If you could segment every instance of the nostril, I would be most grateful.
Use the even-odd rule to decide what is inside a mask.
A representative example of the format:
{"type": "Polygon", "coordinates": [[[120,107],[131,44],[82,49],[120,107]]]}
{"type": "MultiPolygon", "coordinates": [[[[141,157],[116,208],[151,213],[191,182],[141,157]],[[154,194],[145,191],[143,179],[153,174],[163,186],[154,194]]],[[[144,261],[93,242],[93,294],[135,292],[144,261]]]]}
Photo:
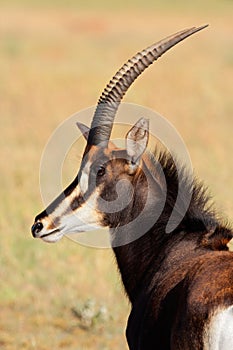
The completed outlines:
{"type": "Polygon", "coordinates": [[[37,237],[36,236],[43,228],[43,224],[41,222],[37,222],[32,226],[31,230],[33,237],[37,237]]]}

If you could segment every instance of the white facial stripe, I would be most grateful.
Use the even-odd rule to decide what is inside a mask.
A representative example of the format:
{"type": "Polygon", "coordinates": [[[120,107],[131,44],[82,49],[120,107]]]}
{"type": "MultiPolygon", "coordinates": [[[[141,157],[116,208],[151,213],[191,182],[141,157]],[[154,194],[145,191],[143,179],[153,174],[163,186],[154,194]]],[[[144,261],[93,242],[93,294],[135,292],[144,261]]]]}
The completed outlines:
{"type": "Polygon", "coordinates": [[[70,211],[70,204],[73,199],[80,193],[80,189],[77,188],[66,198],[59,205],[52,214],[42,220],[44,227],[40,233],[44,241],[49,242],[55,242],[62,238],[63,235],[67,233],[73,233],[84,232],[102,228],[101,222],[101,218],[100,213],[96,210],[97,202],[97,198],[99,197],[99,193],[96,191],[85,201],[86,202],[74,211],[70,211]],[[49,227],[55,218],[59,218],[59,227],[51,229],[49,227]],[[65,210],[68,213],[64,213],[65,210]]]}
{"type": "Polygon", "coordinates": [[[66,211],[70,211],[70,206],[73,200],[81,194],[80,188],[79,184],[71,193],[68,197],[64,197],[62,201],[59,204],[54,210],[54,211],[43,219],[41,221],[44,227],[44,228],[41,232],[42,235],[43,233],[44,230],[46,234],[48,229],[53,223],[54,219],[62,217],[66,211]]]}
{"type": "Polygon", "coordinates": [[[65,197],[64,198],[62,202],[59,205],[54,211],[52,214],[53,217],[59,217],[65,214],[63,213],[65,212],[68,210],[69,210],[71,204],[74,199],[78,197],[81,193],[79,184],[71,193],[69,196],[65,197]]]}
{"type": "Polygon", "coordinates": [[[97,204],[97,198],[99,197],[99,193],[96,192],[91,195],[83,205],[75,211],[67,215],[63,215],[60,219],[60,224],[62,228],[62,233],[83,232],[88,231],[100,228],[102,227],[100,223],[100,216],[96,210],[97,204]]]}
{"type": "Polygon", "coordinates": [[[80,185],[80,189],[83,194],[87,192],[88,188],[88,183],[89,175],[90,171],[91,163],[92,162],[88,161],[83,169],[80,179],[79,183],[80,185]]]}

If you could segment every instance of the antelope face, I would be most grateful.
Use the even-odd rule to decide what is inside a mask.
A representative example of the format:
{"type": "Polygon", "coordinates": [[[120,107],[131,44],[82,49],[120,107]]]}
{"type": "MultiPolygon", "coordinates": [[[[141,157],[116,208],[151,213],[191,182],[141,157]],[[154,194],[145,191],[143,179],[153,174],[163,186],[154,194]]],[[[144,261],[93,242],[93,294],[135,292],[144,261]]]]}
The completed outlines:
{"type": "MultiPolygon", "coordinates": [[[[141,158],[146,148],[148,140],[148,120],[141,118],[128,133],[126,139],[126,150],[116,148],[113,144],[109,142],[108,147],[92,146],[85,152],[79,172],[74,180],[55,201],[50,204],[47,209],[38,215],[32,228],[32,233],[34,237],[40,238],[47,242],[55,242],[67,233],[88,231],[104,227],[113,227],[114,223],[112,218],[114,213],[119,212],[125,209],[133,195],[133,186],[134,180],[140,171],[140,166],[141,158]]],[[[83,135],[88,138],[87,126],[83,135]]],[[[83,132],[83,124],[81,127],[83,132]]]]}
{"type": "Polygon", "coordinates": [[[164,53],[178,43],[207,26],[196,28],[194,27],[177,33],[166,38],[141,51],[120,68],[104,90],[99,100],[92,122],[90,130],[82,124],[78,125],[87,141],[87,145],[79,172],[75,179],[57,199],[44,211],[35,218],[35,222],[32,228],[33,237],[38,237],[48,242],[54,242],[58,240],[66,233],[87,231],[103,227],[113,227],[119,225],[113,213],[117,211],[122,212],[127,205],[127,201],[131,196],[135,178],[140,170],[139,166],[148,141],[148,120],[141,118],[128,133],[126,139],[126,150],[120,150],[113,147],[109,142],[116,112],[123,96],[138,76],[164,53]]]}

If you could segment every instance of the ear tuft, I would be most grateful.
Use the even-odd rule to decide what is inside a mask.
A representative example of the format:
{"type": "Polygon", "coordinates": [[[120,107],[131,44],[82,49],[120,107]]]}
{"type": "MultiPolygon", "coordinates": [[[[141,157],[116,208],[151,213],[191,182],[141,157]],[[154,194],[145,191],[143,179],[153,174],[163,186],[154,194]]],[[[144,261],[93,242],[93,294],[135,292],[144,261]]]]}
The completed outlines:
{"type": "Polygon", "coordinates": [[[88,139],[90,129],[88,128],[90,127],[88,127],[82,123],[78,122],[76,122],[76,124],[79,129],[86,140],[88,139]]]}
{"type": "Polygon", "coordinates": [[[138,121],[129,131],[126,136],[126,147],[127,153],[131,159],[132,163],[137,164],[140,160],[141,157],[145,151],[148,143],[149,135],[149,120],[145,118],[142,118],[138,120],[138,121]]]}

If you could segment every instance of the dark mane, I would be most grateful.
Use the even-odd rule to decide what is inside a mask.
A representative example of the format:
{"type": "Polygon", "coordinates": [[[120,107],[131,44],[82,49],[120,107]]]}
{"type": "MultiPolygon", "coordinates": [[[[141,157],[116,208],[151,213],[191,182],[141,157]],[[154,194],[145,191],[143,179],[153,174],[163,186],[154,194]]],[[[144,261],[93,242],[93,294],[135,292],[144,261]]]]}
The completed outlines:
{"type": "MultiPolygon", "coordinates": [[[[188,172],[185,166],[182,165],[180,161],[173,158],[168,151],[159,151],[156,148],[154,152],[150,157],[151,162],[153,165],[156,176],[160,178],[164,175],[166,183],[162,180],[159,182],[166,186],[162,191],[167,191],[164,215],[170,215],[173,209],[175,210],[177,219],[180,221],[183,215],[183,219],[177,229],[184,229],[188,230],[195,225],[195,230],[199,228],[209,230],[217,225],[219,221],[207,188],[193,175],[188,172]],[[179,192],[180,199],[177,203],[178,190],[179,192]]],[[[169,217],[163,217],[165,223],[168,221],[169,217]]]]}
{"type": "Polygon", "coordinates": [[[200,238],[206,245],[221,249],[227,249],[223,238],[232,239],[232,230],[230,224],[219,215],[216,210],[212,199],[209,193],[209,189],[195,176],[187,172],[186,168],[182,165],[180,161],[173,158],[168,151],[160,150],[157,147],[154,152],[150,154],[150,161],[153,166],[152,170],[158,178],[164,177],[166,182],[160,179],[161,188],[162,192],[167,191],[166,196],[166,202],[162,213],[159,219],[155,224],[154,228],[156,232],[157,239],[162,236],[171,236],[174,240],[174,236],[182,231],[186,234],[199,234],[200,238]],[[174,230],[169,234],[164,233],[166,230],[166,225],[174,209],[175,213],[174,217],[178,219],[178,224],[174,230]],[[177,202],[178,188],[179,192],[180,200],[177,202]],[[221,238],[218,240],[218,235],[221,238]],[[204,236],[209,238],[203,238],[204,236]]]}
{"type": "MultiPolygon", "coordinates": [[[[139,238],[131,243],[114,248],[118,264],[126,291],[131,300],[135,297],[134,293],[138,287],[137,283],[144,284],[148,284],[156,270],[161,266],[162,262],[172,248],[181,241],[193,241],[198,249],[224,250],[228,250],[227,244],[233,236],[232,231],[229,226],[222,221],[217,215],[207,190],[203,184],[194,177],[188,174],[184,166],[179,166],[179,162],[174,160],[168,152],[156,149],[154,153],[149,155],[150,159],[150,170],[156,179],[154,186],[159,188],[156,193],[162,197],[166,194],[165,204],[159,217],[154,222],[153,226],[139,238]],[[175,210],[174,221],[175,225],[175,229],[168,233],[166,232],[167,224],[174,210],[175,210]],[[135,264],[132,268],[130,260],[133,256],[137,259],[135,264]],[[137,272],[137,281],[132,278],[132,269],[137,272]],[[148,270],[146,275],[139,264],[146,266],[148,270]],[[178,183],[180,187],[180,199],[177,204],[178,187],[178,183]],[[179,170],[175,165],[178,164],[179,170]]],[[[145,190],[141,184],[143,180],[143,170],[138,178],[135,192],[137,196],[132,204],[131,209],[124,210],[124,219],[128,214],[128,220],[133,218],[132,212],[135,214],[136,205],[140,206],[139,200],[142,196],[142,192],[145,190]]],[[[134,235],[133,229],[125,231],[123,225],[122,229],[117,226],[113,241],[116,246],[118,239],[127,236],[134,235]]],[[[160,202],[160,198],[154,198],[148,216],[154,217],[160,202]]],[[[114,222],[118,222],[123,221],[119,214],[115,214],[114,222]]]]}

